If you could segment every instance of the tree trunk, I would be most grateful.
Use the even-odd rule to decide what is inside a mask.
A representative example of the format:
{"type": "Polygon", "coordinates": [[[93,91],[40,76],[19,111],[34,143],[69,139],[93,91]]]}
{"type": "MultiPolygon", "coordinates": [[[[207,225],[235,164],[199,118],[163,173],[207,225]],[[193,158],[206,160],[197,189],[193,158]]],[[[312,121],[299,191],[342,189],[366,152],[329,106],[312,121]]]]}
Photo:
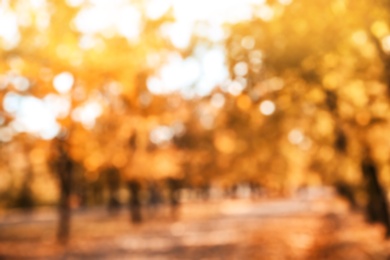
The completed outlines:
{"type": "Polygon", "coordinates": [[[71,215],[70,198],[72,190],[73,178],[74,163],[72,159],[69,155],[65,145],[64,141],[58,141],[57,146],[58,157],[56,159],[55,165],[55,170],[58,176],[59,182],[60,198],[58,207],[59,213],[59,218],[57,234],[57,238],[58,242],[65,244],[69,241],[71,215]]]}
{"type": "Polygon", "coordinates": [[[178,211],[180,204],[180,195],[181,181],[177,179],[173,178],[168,178],[167,180],[168,188],[169,194],[168,192],[170,206],[171,210],[171,215],[173,218],[177,218],[178,216],[178,211]]]}
{"type": "Polygon", "coordinates": [[[380,185],[378,177],[377,168],[373,161],[366,157],[362,162],[361,167],[366,186],[368,199],[367,204],[366,210],[368,219],[371,222],[384,224],[386,229],[386,237],[390,237],[390,222],[388,206],[386,194],[384,190],[380,185]]]}
{"type": "Polygon", "coordinates": [[[128,189],[130,194],[129,207],[131,215],[131,221],[134,223],[138,223],[142,222],[141,207],[140,195],[140,191],[141,187],[139,182],[134,180],[127,182],[128,189]]]}
{"type": "Polygon", "coordinates": [[[356,199],[355,193],[355,188],[350,185],[350,184],[339,181],[340,182],[336,182],[334,185],[338,194],[339,195],[348,201],[349,204],[353,210],[355,210],[359,208],[359,206],[356,199]]]}
{"type": "Polygon", "coordinates": [[[61,243],[65,244],[67,243],[69,239],[70,229],[70,221],[71,215],[69,201],[69,195],[62,192],[61,193],[61,197],[59,205],[59,223],[57,235],[57,240],[61,243]]]}
{"type": "Polygon", "coordinates": [[[70,229],[71,210],[70,203],[70,199],[72,183],[72,176],[71,161],[67,161],[65,169],[60,170],[59,174],[60,176],[60,190],[59,213],[59,220],[57,238],[59,242],[63,243],[67,243],[68,239],[69,239],[70,229]]]}
{"type": "Polygon", "coordinates": [[[148,204],[150,211],[150,212],[153,217],[157,214],[158,214],[159,208],[159,206],[162,202],[162,197],[160,189],[156,182],[150,182],[148,186],[148,196],[149,194],[148,204]]]}
{"type": "Polygon", "coordinates": [[[24,178],[21,190],[15,202],[15,206],[17,207],[21,207],[23,209],[27,211],[30,211],[34,206],[34,201],[30,186],[32,179],[32,172],[30,169],[26,174],[25,178],[24,178]]]}
{"type": "Polygon", "coordinates": [[[113,167],[111,168],[110,168],[105,171],[106,177],[106,182],[108,186],[109,198],[108,205],[108,209],[110,213],[117,213],[121,206],[118,198],[118,194],[120,186],[120,175],[119,170],[113,167]]]}

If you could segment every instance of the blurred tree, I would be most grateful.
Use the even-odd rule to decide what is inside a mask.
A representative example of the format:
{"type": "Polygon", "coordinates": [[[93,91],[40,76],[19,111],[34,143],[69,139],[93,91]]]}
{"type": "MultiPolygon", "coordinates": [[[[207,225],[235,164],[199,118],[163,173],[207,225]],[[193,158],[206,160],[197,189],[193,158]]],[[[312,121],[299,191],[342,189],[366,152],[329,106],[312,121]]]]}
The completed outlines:
{"type": "MultiPolygon", "coordinates": [[[[58,180],[60,219],[58,237],[64,241],[68,239],[74,182],[86,182],[95,189],[95,200],[104,200],[104,184],[108,184],[109,206],[117,206],[121,184],[127,188],[132,219],[136,222],[141,220],[142,189],[145,182],[165,180],[169,191],[168,199],[174,209],[178,204],[182,182],[191,187],[199,187],[207,196],[210,185],[231,186],[242,183],[255,183],[283,192],[288,192],[308,183],[339,183],[365,187],[365,196],[346,195],[359,204],[363,196],[371,220],[385,223],[390,234],[386,196],[382,186],[384,169],[388,168],[390,140],[385,135],[389,128],[388,110],[390,87],[390,38],[388,2],[380,0],[370,3],[345,0],[319,1],[299,0],[259,1],[251,10],[253,20],[226,25],[225,52],[231,78],[206,97],[196,97],[194,89],[196,84],[203,87],[209,82],[197,82],[181,93],[157,96],[150,93],[147,86],[160,67],[178,57],[183,60],[221,44],[199,34],[202,23],[194,24],[194,34],[190,37],[188,47],[180,48],[166,35],[173,19],[172,10],[168,8],[158,19],[147,17],[147,1],[118,1],[108,4],[103,1],[33,1],[15,0],[2,3],[2,10],[10,17],[10,38],[0,37],[0,99],[3,108],[0,112],[0,142],[7,145],[19,138],[20,148],[29,141],[20,133],[27,133],[52,142],[51,154],[45,154],[45,142],[36,142],[34,150],[16,151],[17,156],[25,154],[26,160],[36,158],[51,163],[58,180]],[[112,15],[115,19],[104,21],[100,14],[112,15]],[[62,139],[54,138],[60,133],[62,139]]],[[[32,172],[45,173],[51,171],[35,160],[32,172]]],[[[17,172],[26,170],[4,162],[1,167],[17,172]]],[[[25,178],[26,192],[32,179],[25,178]]],[[[160,88],[171,89],[171,81],[160,88]]],[[[204,67],[213,72],[212,65],[204,67]]]]}
{"type": "MultiPolygon", "coordinates": [[[[324,167],[312,168],[322,174],[324,180],[333,182],[342,179],[350,183],[359,182],[366,185],[367,211],[371,220],[379,221],[386,225],[388,237],[390,233],[386,194],[380,184],[379,166],[386,163],[388,156],[379,152],[382,145],[370,138],[370,132],[379,125],[387,125],[388,99],[383,96],[384,91],[388,87],[388,60],[386,52],[386,37],[389,33],[387,1],[379,1],[368,3],[349,1],[316,1],[296,0],[291,2],[281,1],[266,4],[269,9],[262,6],[252,21],[231,26],[231,32],[226,44],[229,66],[233,80],[243,82],[244,94],[250,98],[254,104],[268,99],[275,103],[276,111],[267,124],[277,121],[278,115],[284,123],[284,127],[272,128],[283,133],[267,141],[273,144],[282,136],[287,136],[290,142],[307,151],[312,166],[321,161],[325,162],[324,167]],[[305,148],[305,134],[312,142],[305,148]],[[363,175],[349,174],[359,169],[363,175]]],[[[300,154],[291,154],[289,160],[295,168],[299,168],[294,161],[300,154]]],[[[289,169],[290,175],[294,169],[289,169]]]]}
{"type": "Polygon", "coordinates": [[[111,205],[114,203],[118,181],[117,171],[121,171],[127,177],[129,151],[126,143],[131,135],[135,117],[140,114],[150,114],[143,110],[138,98],[146,91],[145,81],[148,74],[153,72],[154,67],[147,64],[147,58],[150,53],[158,53],[161,49],[168,50],[172,47],[161,35],[160,31],[165,22],[171,20],[170,14],[162,15],[159,19],[149,20],[145,15],[146,3],[123,2],[105,6],[108,16],[113,6],[121,12],[119,22],[96,27],[96,19],[102,20],[95,15],[101,11],[102,6],[96,3],[86,1],[76,5],[67,1],[55,2],[49,1],[27,2],[23,0],[3,1],[0,8],[11,18],[9,26],[15,32],[7,38],[1,35],[0,62],[0,100],[3,106],[0,115],[0,142],[11,142],[22,131],[46,140],[53,140],[52,154],[47,157],[58,179],[60,218],[58,234],[59,240],[66,241],[69,235],[71,194],[75,190],[73,180],[80,182],[86,180],[96,184],[100,178],[99,173],[104,169],[112,169],[108,178],[111,205]],[[75,176],[75,169],[85,169],[85,178],[75,176]],[[53,139],[62,131],[62,140],[53,139]]]}
{"type": "Polygon", "coordinates": [[[57,235],[58,240],[63,243],[67,243],[69,237],[70,229],[71,207],[71,196],[73,184],[74,173],[74,169],[75,163],[69,154],[69,148],[66,142],[59,137],[54,143],[55,146],[52,151],[53,155],[53,159],[51,161],[53,170],[58,174],[59,186],[60,193],[59,204],[59,224],[57,235]]]}

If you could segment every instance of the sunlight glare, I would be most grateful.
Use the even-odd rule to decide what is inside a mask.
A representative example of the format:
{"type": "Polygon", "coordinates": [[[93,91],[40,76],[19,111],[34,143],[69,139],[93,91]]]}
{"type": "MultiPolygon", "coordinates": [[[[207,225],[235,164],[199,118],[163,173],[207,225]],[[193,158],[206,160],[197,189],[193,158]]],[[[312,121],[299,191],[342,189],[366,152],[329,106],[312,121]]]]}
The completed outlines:
{"type": "Polygon", "coordinates": [[[95,124],[96,119],[102,114],[103,110],[101,104],[96,101],[89,101],[87,102],[81,106],[77,107],[72,113],[72,119],[75,121],[82,123],[86,128],[91,129],[95,124]]]}
{"type": "Polygon", "coordinates": [[[222,108],[224,106],[225,102],[225,98],[221,93],[217,93],[215,94],[211,97],[211,98],[210,102],[213,107],[218,108],[222,108]]]}
{"type": "Polygon", "coordinates": [[[119,34],[123,36],[129,40],[129,41],[137,39],[140,33],[141,25],[141,15],[139,11],[135,8],[131,6],[127,6],[123,8],[122,8],[118,14],[117,15],[116,26],[119,34]]]}
{"type": "MultiPolygon", "coordinates": [[[[236,23],[245,20],[250,20],[253,16],[253,12],[252,7],[257,5],[263,7],[265,1],[261,0],[213,0],[215,1],[201,0],[196,1],[188,0],[168,0],[159,4],[163,8],[157,13],[157,4],[154,0],[147,6],[147,13],[153,11],[148,10],[154,10],[152,14],[148,16],[159,17],[169,8],[169,1],[176,21],[163,30],[163,34],[167,35],[176,48],[184,48],[188,47],[190,36],[194,33],[200,36],[206,37],[212,41],[220,41],[226,36],[223,27],[223,23],[236,23]]],[[[264,17],[269,20],[273,14],[271,8],[262,9],[260,16],[264,17]]]]}
{"type": "Polygon", "coordinates": [[[1,8],[0,9],[0,37],[3,41],[3,48],[7,50],[11,49],[15,47],[19,44],[20,38],[18,23],[16,14],[12,11],[1,8]]]}
{"type": "Polygon", "coordinates": [[[383,50],[387,53],[390,53],[390,35],[389,35],[385,37],[384,37],[381,42],[383,50]]]}
{"type": "Polygon", "coordinates": [[[12,140],[14,133],[14,132],[11,127],[0,127],[0,142],[8,142],[12,140]]]}
{"type": "MultiPolygon", "coordinates": [[[[273,14],[271,8],[266,5],[264,0],[216,0],[212,1],[204,0],[193,1],[187,0],[150,0],[145,3],[145,15],[151,19],[158,19],[171,8],[174,18],[174,22],[165,23],[161,28],[161,34],[171,41],[172,45],[179,49],[188,48],[193,34],[204,37],[214,42],[222,41],[226,35],[223,24],[228,23],[234,23],[253,18],[253,6],[260,7],[267,19],[273,14]]],[[[155,94],[166,94],[178,91],[182,92],[182,95],[188,97],[208,95],[218,84],[227,79],[229,74],[225,62],[225,52],[222,46],[216,47],[206,47],[200,52],[195,49],[194,60],[179,58],[171,59],[159,69],[156,75],[149,77],[147,84],[148,90],[155,94]]],[[[80,47],[87,49],[95,47],[96,43],[92,37],[98,34],[102,34],[108,37],[112,36],[112,29],[116,30],[118,34],[123,36],[130,40],[136,39],[141,34],[141,12],[139,7],[119,0],[109,4],[104,1],[90,1],[90,5],[81,9],[74,20],[77,30],[84,34],[80,41],[80,47]]],[[[237,68],[238,75],[243,77],[248,71],[246,64],[240,64],[237,68]]],[[[254,48],[254,39],[247,38],[243,43],[246,48],[254,48]]],[[[68,0],[68,5],[78,5],[80,0],[68,0]]]]}
{"type": "Polygon", "coordinates": [[[235,65],[233,69],[236,76],[241,76],[241,77],[246,75],[248,72],[248,67],[247,63],[243,62],[239,62],[236,64],[235,65]]]}
{"type": "Polygon", "coordinates": [[[69,113],[71,107],[71,103],[69,99],[69,98],[61,96],[54,94],[49,94],[45,96],[43,100],[46,105],[50,110],[56,118],[65,118],[69,113]]]}
{"type": "Polygon", "coordinates": [[[3,99],[3,106],[6,112],[7,111],[9,113],[13,113],[17,112],[20,106],[21,101],[22,97],[14,92],[11,91],[6,94],[3,99]]]}
{"type": "Polygon", "coordinates": [[[200,56],[202,68],[202,72],[201,76],[197,85],[196,93],[200,96],[208,95],[215,87],[215,86],[219,84],[228,78],[229,73],[225,64],[225,53],[223,47],[215,47],[213,48],[204,50],[204,52],[200,52],[199,56],[200,56]]]}
{"type": "Polygon", "coordinates": [[[31,6],[37,9],[44,7],[46,3],[46,0],[31,0],[30,3],[31,1],[31,6]]]}
{"type": "Polygon", "coordinates": [[[120,35],[131,41],[138,39],[141,28],[141,14],[139,10],[130,4],[119,1],[115,1],[111,3],[103,1],[93,1],[92,5],[85,7],[79,11],[74,20],[74,25],[76,26],[77,30],[86,35],[92,35],[101,34],[107,37],[111,37],[115,32],[120,35]]]}
{"type": "Polygon", "coordinates": [[[79,40],[79,47],[82,49],[86,50],[95,48],[99,49],[103,49],[104,47],[104,42],[99,38],[95,36],[86,34],[86,35],[81,36],[79,40]]]}
{"type": "Polygon", "coordinates": [[[150,91],[155,94],[166,94],[174,92],[179,90],[182,88],[188,87],[195,83],[196,79],[199,78],[200,73],[199,62],[194,58],[188,58],[184,60],[182,58],[179,54],[173,53],[170,57],[168,63],[162,67],[157,75],[149,78],[147,82],[147,86],[150,91]]]}
{"type": "Polygon", "coordinates": [[[268,116],[273,114],[275,110],[275,106],[274,102],[273,102],[269,100],[266,100],[262,102],[259,107],[261,113],[264,115],[268,116]]]}
{"type": "Polygon", "coordinates": [[[69,6],[73,7],[77,7],[83,4],[84,2],[84,0],[66,0],[66,4],[69,6]]]}
{"type": "Polygon", "coordinates": [[[165,24],[162,28],[162,34],[167,37],[169,38],[172,43],[176,48],[183,49],[188,47],[191,39],[192,34],[193,26],[191,23],[185,22],[177,22],[175,23],[165,24]]]}
{"type": "Polygon", "coordinates": [[[240,95],[243,90],[244,90],[245,86],[240,82],[236,80],[234,80],[228,85],[227,90],[231,95],[236,96],[240,95]]]}
{"type": "Polygon", "coordinates": [[[171,5],[171,1],[169,0],[152,0],[147,2],[146,11],[146,15],[149,19],[156,20],[158,19],[166,13],[169,9],[171,5]]]}
{"type": "Polygon", "coordinates": [[[278,0],[279,3],[283,5],[288,5],[292,3],[292,0],[278,0]]]}
{"type": "Polygon", "coordinates": [[[267,22],[272,20],[274,16],[274,11],[270,6],[264,5],[257,11],[256,15],[261,19],[267,22]]]}
{"type": "Polygon", "coordinates": [[[158,126],[151,131],[149,137],[151,142],[152,142],[155,144],[160,145],[164,143],[168,142],[173,138],[174,134],[174,132],[170,127],[166,126],[158,126]]]}
{"type": "Polygon", "coordinates": [[[251,19],[252,15],[251,4],[258,4],[263,1],[258,1],[254,2],[250,0],[245,1],[239,0],[215,0],[211,1],[207,0],[199,0],[195,1],[189,0],[173,0],[173,8],[174,14],[177,19],[181,21],[209,21],[216,22],[220,24],[226,22],[230,23],[234,23],[239,21],[251,19]]]}
{"type": "Polygon", "coordinates": [[[69,72],[63,72],[61,73],[60,73],[54,77],[53,82],[54,87],[59,93],[64,94],[68,93],[71,89],[74,83],[74,79],[73,75],[69,72]]]}
{"type": "Polygon", "coordinates": [[[19,91],[25,91],[29,89],[30,85],[30,83],[28,79],[22,76],[16,76],[12,78],[12,82],[16,90],[17,89],[19,91]]]}
{"type": "Polygon", "coordinates": [[[304,139],[304,136],[300,129],[294,129],[290,131],[288,135],[288,139],[290,142],[291,143],[296,145],[302,143],[304,139]]]}
{"type": "Polygon", "coordinates": [[[60,127],[56,120],[54,115],[50,109],[42,100],[32,96],[24,96],[26,97],[21,97],[19,106],[14,120],[12,125],[15,126],[14,129],[19,132],[26,132],[34,134],[39,136],[44,139],[51,139],[55,137],[60,131],[60,127]]]}
{"type": "Polygon", "coordinates": [[[74,20],[74,22],[76,26],[79,31],[85,34],[95,34],[101,32],[106,29],[108,25],[106,24],[112,23],[112,14],[106,13],[104,9],[95,7],[89,7],[81,10],[77,15],[74,20]]]}
{"type": "Polygon", "coordinates": [[[242,47],[243,47],[248,50],[253,49],[255,45],[255,39],[251,36],[247,36],[243,38],[241,42],[242,47]]]}

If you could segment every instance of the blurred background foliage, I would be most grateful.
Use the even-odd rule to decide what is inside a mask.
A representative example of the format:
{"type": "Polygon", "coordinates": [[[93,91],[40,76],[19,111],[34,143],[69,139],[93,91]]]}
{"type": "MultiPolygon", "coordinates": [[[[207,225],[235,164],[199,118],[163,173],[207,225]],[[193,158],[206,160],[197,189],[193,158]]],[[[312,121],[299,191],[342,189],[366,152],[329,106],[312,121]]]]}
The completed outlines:
{"type": "Polygon", "coordinates": [[[219,187],[223,189],[242,183],[263,187],[278,194],[289,194],[304,186],[334,185],[340,187],[348,186],[353,191],[350,200],[363,206],[378,196],[387,197],[386,188],[390,186],[389,92],[390,86],[390,38],[388,1],[311,0],[233,0],[193,1],[171,0],[73,0],[59,1],[37,0],[2,0],[0,8],[0,206],[7,207],[55,204],[61,196],[61,176],[67,173],[60,161],[72,164],[72,191],[70,197],[73,206],[100,204],[107,200],[113,188],[123,204],[130,195],[124,185],[133,181],[144,183],[169,179],[179,179],[189,187],[219,187]]]}

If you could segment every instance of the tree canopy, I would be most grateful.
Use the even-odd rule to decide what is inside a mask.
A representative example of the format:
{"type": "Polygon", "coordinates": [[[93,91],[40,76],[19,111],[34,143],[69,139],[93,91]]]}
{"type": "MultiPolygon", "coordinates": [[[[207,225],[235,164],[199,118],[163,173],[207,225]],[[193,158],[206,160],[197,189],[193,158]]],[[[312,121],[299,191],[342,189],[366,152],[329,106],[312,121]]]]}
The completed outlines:
{"type": "Polygon", "coordinates": [[[47,1],[43,0],[29,1],[2,1],[0,23],[0,56],[0,144],[1,162],[0,174],[5,181],[0,184],[0,192],[14,197],[30,174],[34,194],[43,201],[56,189],[46,182],[52,170],[48,165],[55,155],[49,143],[59,136],[67,140],[70,157],[78,164],[83,176],[90,182],[97,180],[104,168],[111,167],[119,168],[123,178],[157,179],[172,176],[183,178],[197,185],[211,184],[226,185],[242,182],[253,182],[280,190],[291,190],[305,184],[334,183],[341,180],[353,184],[361,183],[360,165],[362,158],[369,157],[376,162],[384,184],[389,185],[389,155],[388,120],[390,79],[390,40],[388,2],[384,1],[367,2],[342,0],[324,1],[295,0],[263,1],[216,1],[212,4],[205,1],[116,1],[110,2],[87,0],[47,1]]]}

